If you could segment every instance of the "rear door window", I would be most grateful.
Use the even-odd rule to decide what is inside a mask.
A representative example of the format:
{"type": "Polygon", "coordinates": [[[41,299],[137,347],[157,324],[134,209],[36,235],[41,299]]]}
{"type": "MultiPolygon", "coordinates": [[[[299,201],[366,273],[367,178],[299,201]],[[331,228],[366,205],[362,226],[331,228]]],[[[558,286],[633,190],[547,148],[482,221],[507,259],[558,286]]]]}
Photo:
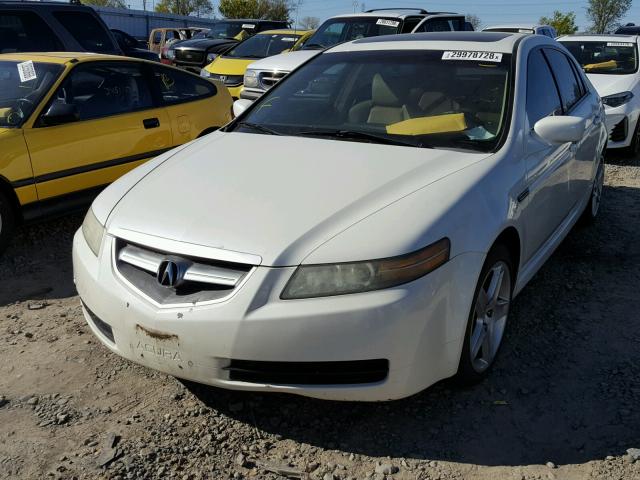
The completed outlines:
{"type": "Polygon", "coordinates": [[[400,33],[411,33],[416,26],[417,26],[421,19],[420,17],[411,17],[405,19],[400,33]]]}
{"type": "Polygon", "coordinates": [[[94,16],[88,13],[77,11],[58,11],[54,13],[55,18],[65,27],[74,38],[86,51],[102,53],[103,52],[113,53],[115,49],[111,38],[105,29],[94,16]]]}
{"type": "Polygon", "coordinates": [[[193,75],[171,68],[165,68],[154,65],[154,87],[162,99],[165,104],[177,104],[201,99],[214,96],[217,92],[216,86],[210,82],[193,75]]]}
{"type": "Polygon", "coordinates": [[[434,18],[434,19],[430,19],[424,22],[417,31],[422,32],[434,32],[451,31],[452,29],[448,18],[434,18]]]}
{"type": "Polygon", "coordinates": [[[65,49],[61,42],[40,16],[32,12],[24,12],[0,11],[0,53],[31,52],[56,51],[64,51],[65,49]]]}

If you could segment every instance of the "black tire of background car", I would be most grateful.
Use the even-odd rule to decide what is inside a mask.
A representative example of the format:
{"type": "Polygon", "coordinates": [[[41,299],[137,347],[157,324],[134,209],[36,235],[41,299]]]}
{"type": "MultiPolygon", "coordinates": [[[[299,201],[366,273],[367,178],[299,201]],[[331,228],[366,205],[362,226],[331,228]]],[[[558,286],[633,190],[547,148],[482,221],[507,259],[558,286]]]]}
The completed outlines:
{"type": "Polygon", "coordinates": [[[640,119],[636,120],[636,125],[630,145],[626,148],[624,153],[630,156],[634,157],[640,153],[640,119]]]}
{"type": "MultiPolygon", "coordinates": [[[[511,291],[509,297],[509,303],[511,303],[513,292],[513,288],[516,280],[512,256],[507,248],[501,244],[495,244],[488,254],[480,273],[474,294],[468,318],[458,371],[453,379],[457,383],[464,386],[476,384],[486,378],[500,352],[500,346],[490,365],[483,372],[479,373],[472,367],[471,348],[470,343],[472,330],[474,323],[474,311],[476,302],[483,282],[489,270],[497,263],[501,261],[508,266],[511,278],[511,291]]],[[[505,327],[505,334],[508,327],[508,315],[505,327]]],[[[504,334],[503,336],[501,346],[504,341],[504,334]]]]}
{"type": "Polygon", "coordinates": [[[1,192],[0,193],[0,254],[6,248],[15,226],[15,216],[12,205],[7,197],[1,192]]]}
{"type": "Polygon", "coordinates": [[[604,175],[604,152],[601,156],[600,161],[594,182],[589,200],[579,220],[579,224],[586,226],[590,225],[594,223],[597,217],[602,201],[602,188],[601,190],[600,197],[598,209],[596,211],[594,215],[593,210],[593,199],[594,201],[593,192],[597,187],[596,183],[600,174],[604,175]]]}

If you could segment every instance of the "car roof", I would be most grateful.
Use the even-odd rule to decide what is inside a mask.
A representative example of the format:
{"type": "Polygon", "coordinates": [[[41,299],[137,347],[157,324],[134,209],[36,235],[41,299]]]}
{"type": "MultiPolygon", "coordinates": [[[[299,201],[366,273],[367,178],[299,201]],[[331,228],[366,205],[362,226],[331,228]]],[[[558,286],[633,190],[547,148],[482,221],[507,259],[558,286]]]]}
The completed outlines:
{"type": "Polygon", "coordinates": [[[274,29],[272,30],[267,30],[259,32],[257,35],[272,34],[285,34],[292,35],[294,34],[303,35],[307,33],[312,31],[313,30],[293,29],[274,29]]]}
{"type": "Polygon", "coordinates": [[[235,23],[240,22],[263,23],[278,23],[287,24],[288,22],[284,20],[268,20],[264,19],[232,18],[227,18],[216,21],[216,23],[235,23]]]}
{"type": "Polygon", "coordinates": [[[397,10],[381,10],[370,12],[364,12],[348,14],[343,14],[330,17],[330,19],[341,18],[394,18],[403,19],[407,17],[424,17],[443,14],[450,15],[458,15],[463,16],[465,15],[449,12],[428,12],[427,14],[417,11],[410,13],[406,10],[399,9],[397,10]]]}
{"type": "Polygon", "coordinates": [[[512,53],[515,46],[519,40],[527,37],[527,35],[516,33],[457,31],[455,32],[439,32],[390,35],[365,38],[341,44],[331,48],[328,52],[350,51],[420,49],[488,51],[504,53],[512,53]]]}
{"type": "Polygon", "coordinates": [[[638,42],[638,35],[610,34],[581,34],[579,35],[567,35],[559,37],[555,40],[562,41],[578,41],[587,42],[591,41],[596,42],[604,42],[608,41],[623,42],[638,42]]]}
{"type": "Polygon", "coordinates": [[[514,23],[509,24],[501,24],[488,26],[481,29],[484,31],[488,29],[508,28],[529,29],[534,29],[544,27],[549,27],[548,25],[532,24],[514,23]]]}

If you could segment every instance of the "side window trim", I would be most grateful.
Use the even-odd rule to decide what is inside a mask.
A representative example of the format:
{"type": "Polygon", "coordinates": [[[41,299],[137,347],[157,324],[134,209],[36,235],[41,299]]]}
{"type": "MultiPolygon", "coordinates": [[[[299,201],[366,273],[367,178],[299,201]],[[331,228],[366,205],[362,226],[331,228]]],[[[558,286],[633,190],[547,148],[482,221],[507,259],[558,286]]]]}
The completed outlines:
{"type": "Polygon", "coordinates": [[[556,75],[546,54],[546,48],[540,46],[540,50],[550,72],[553,79],[557,94],[560,100],[560,104],[562,111],[562,115],[567,115],[568,111],[565,108],[564,102],[556,75]]]}

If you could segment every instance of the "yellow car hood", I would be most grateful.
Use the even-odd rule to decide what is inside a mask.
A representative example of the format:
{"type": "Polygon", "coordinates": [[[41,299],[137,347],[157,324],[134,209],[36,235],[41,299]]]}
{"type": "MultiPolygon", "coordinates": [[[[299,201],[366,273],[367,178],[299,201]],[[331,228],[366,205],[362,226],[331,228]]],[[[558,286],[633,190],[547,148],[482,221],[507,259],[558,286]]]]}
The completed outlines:
{"type": "Polygon", "coordinates": [[[240,59],[219,57],[204,68],[208,71],[219,75],[244,75],[246,67],[258,59],[240,59]]]}

